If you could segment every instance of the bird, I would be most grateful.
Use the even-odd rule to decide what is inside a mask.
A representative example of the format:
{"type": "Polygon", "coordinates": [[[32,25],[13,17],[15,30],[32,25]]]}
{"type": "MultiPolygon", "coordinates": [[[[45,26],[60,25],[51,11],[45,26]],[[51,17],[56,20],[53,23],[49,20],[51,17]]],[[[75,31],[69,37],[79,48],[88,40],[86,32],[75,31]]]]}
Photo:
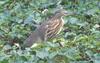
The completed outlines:
{"type": "Polygon", "coordinates": [[[70,13],[64,9],[60,9],[58,10],[53,14],[51,18],[47,19],[47,20],[42,22],[35,30],[35,31],[30,34],[28,38],[25,39],[27,40],[25,40],[23,45],[25,46],[23,47],[30,47],[35,43],[41,42],[45,42],[49,39],[53,38],[58,34],[60,33],[64,25],[63,15],[64,16],[66,16],[72,14],[70,13]]]}

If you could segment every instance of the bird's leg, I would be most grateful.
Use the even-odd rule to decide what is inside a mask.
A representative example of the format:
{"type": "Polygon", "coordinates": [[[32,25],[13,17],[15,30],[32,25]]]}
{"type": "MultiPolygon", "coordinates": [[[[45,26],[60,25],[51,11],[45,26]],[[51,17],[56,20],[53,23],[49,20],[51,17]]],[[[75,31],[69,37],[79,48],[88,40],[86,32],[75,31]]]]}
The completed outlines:
{"type": "MultiPolygon", "coordinates": [[[[60,44],[59,45],[59,46],[64,47],[64,42],[62,42],[58,40],[57,41],[56,43],[60,44]],[[59,41],[59,42],[58,43],[58,41],[59,41]]],[[[54,37],[52,38],[58,39],[62,38],[62,35],[58,35],[58,34],[54,37]]]]}
{"type": "Polygon", "coordinates": [[[64,42],[62,43],[63,42],[58,42],[61,47],[64,47],[64,42]]]}

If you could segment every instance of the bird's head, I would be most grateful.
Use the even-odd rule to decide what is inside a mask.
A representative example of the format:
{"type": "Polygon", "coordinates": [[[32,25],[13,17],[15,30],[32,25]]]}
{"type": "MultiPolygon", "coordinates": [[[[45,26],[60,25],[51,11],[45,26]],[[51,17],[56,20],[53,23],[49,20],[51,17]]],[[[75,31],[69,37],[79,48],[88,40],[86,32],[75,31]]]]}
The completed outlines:
{"type": "Polygon", "coordinates": [[[65,16],[72,15],[74,13],[69,11],[62,9],[58,10],[54,13],[58,16],[65,16]]]}

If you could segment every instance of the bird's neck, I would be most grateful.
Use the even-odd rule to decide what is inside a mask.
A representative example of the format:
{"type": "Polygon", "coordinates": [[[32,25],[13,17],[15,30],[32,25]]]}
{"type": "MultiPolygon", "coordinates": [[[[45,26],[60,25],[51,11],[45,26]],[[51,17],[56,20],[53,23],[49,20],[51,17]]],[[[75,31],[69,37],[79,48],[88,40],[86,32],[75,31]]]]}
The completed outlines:
{"type": "Polygon", "coordinates": [[[53,16],[52,17],[53,20],[58,19],[62,19],[63,16],[58,14],[57,14],[53,16]]]}

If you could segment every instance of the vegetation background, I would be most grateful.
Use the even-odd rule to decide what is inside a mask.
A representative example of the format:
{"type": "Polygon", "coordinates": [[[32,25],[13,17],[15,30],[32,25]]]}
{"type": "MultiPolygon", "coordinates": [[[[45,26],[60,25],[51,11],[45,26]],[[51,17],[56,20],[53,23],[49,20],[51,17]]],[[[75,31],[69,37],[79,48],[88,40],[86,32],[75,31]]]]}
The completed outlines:
{"type": "Polygon", "coordinates": [[[0,0],[0,63],[100,63],[100,0],[0,0]],[[60,34],[62,37],[57,38],[46,43],[31,49],[21,50],[22,49],[17,49],[16,46],[12,46],[12,47],[5,45],[8,43],[18,43],[22,44],[23,42],[36,27],[33,25],[37,25],[44,20],[49,16],[56,10],[59,9],[59,5],[60,6],[67,10],[74,11],[76,12],[76,15],[72,16],[64,17],[65,25],[64,24],[64,29],[60,34]],[[60,42],[64,43],[64,47],[59,46],[58,42],[60,42]],[[12,49],[9,51],[4,51],[8,49],[12,49]]]}

